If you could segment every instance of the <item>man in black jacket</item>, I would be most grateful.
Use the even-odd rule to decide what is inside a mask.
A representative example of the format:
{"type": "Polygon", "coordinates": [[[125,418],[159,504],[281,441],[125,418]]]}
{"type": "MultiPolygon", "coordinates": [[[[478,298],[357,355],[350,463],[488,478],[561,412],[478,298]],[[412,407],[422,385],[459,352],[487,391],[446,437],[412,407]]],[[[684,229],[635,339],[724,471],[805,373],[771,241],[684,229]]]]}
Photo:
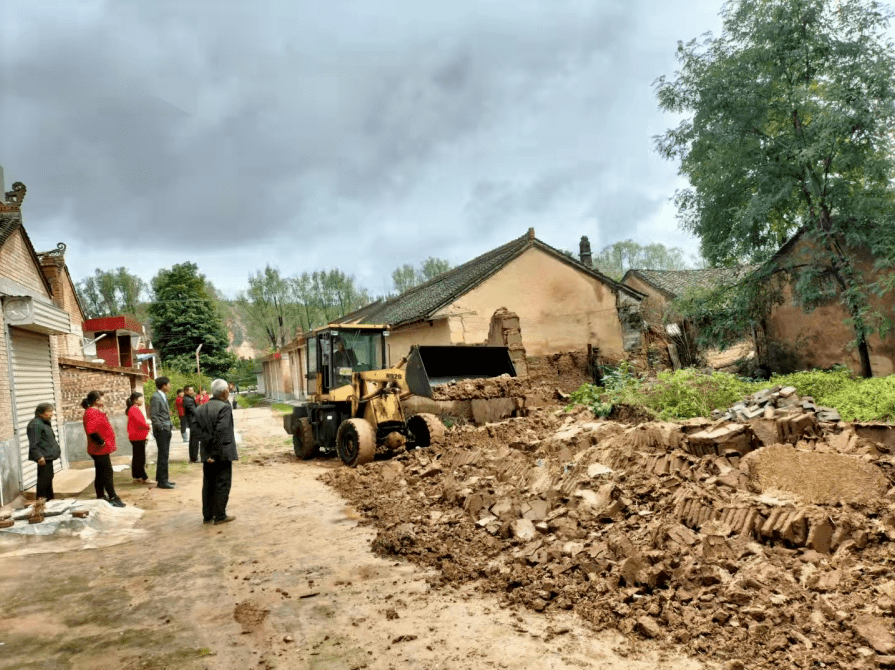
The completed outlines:
{"type": "Polygon", "coordinates": [[[196,430],[200,438],[201,457],[203,464],[203,479],[202,502],[204,523],[212,523],[216,525],[233,521],[236,517],[228,515],[226,511],[232,480],[232,462],[238,460],[234,428],[232,407],[228,401],[229,393],[227,381],[216,378],[211,385],[212,397],[207,403],[200,405],[196,413],[196,430]]]}
{"type": "Polygon", "coordinates": [[[36,497],[43,498],[48,501],[54,499],[53,482],[54,472],[53,461],[61,457],[61,451],[51,425],[51,421],[54,410],[54,405],[50,403],[40,403],[35,410],[35,418],[28,423],[26,432],[29,442],[29,460],[37,462],[37,474],[36,497]]]}
{"type": "Polygon", "coordinates": [[[184,389],[183,403],[184,415],[182,418],[186,426],[190,429],[189,438],[189,459],[190,463],[199,463],[199,438],[195,426],[197,406],[195,399],[195,391],[193,385],[187,385],[184,389]]]}

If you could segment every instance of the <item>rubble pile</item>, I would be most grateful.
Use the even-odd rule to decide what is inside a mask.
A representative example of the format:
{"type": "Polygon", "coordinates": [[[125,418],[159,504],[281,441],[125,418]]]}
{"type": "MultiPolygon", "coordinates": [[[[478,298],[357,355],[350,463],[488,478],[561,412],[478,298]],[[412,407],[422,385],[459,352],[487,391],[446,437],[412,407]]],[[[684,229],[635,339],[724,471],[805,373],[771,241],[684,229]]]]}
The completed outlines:
{"type": "Polygon", "coordinates": [[[744,421],[749,421],[760,417],[773,418],[785,413],[802,413],[809,412],[815,414],[818,422],[839,422],[841,418],[837,410],[833,408],[816,405],[814,399],[808,396],[798,397],[796,388],[791,386],[783,387],[778,385],[767,389],[761,390],[729,408],[726,412],[715,410],[712,414],[712,419],[722,419],[744,421]]]}
{"type": "Polygon", "coordinates": [[[609,627],[687,648],[730,667],[845,668],[895,666],[895,550],[895,492],[886,473],[893,470],[888,446],[861,436],[860,426],[820,420],[821,413],[784,388],[744,407],[761,406],[761,415],[670,423],[653,422],[632,427],[595,419],[587,409],[570,413],[540,407],[528,415],[480,427],[458,426],[449,431],[444,446],[408,452],[393,460],[331,471],[324,477],[380,529],[373,549],[436,568],[443,584],[475,581],[508,604],[521,604],[538,611],[573,609],[599,629],[609,627]]]}

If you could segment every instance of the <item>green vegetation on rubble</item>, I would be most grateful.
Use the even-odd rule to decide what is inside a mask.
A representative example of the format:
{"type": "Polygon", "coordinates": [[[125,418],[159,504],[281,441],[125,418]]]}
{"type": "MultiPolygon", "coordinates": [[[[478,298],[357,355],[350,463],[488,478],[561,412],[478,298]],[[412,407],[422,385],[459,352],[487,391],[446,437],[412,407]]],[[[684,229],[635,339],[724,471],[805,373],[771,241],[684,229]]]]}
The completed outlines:
{"type": "Polygon", "coordinates": [[[800,396],[811,396],[818,405],[836,408],[844,420],[883,421],[895,418],[895,376],[867,379],[855,378],[847,368],[838,368],[828,371],[813,370],[774,376],[770,380],[758,382],[722,372],[705,373],[692,368],[658,373],[656,378],[648,379],[634,373],[626,362],[619,367],[604,370],[602,385],[584,384],[572,394],[567,410],[577,406],[587,406],[598,416],[606,418],[617,404],[645,408],[662,420],[677,420],[710,415],[713,409],[725,410],[746,396],[775,385],[795,387],[800,396]]]}

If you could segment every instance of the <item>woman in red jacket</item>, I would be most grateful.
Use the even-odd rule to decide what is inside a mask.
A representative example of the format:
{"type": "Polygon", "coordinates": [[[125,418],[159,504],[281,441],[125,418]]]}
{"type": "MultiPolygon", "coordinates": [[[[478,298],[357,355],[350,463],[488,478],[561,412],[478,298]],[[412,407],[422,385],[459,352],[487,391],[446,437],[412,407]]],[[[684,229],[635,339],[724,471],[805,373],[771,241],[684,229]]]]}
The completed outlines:
{"type": "Polygon", "coordinates": [[[88,393],[87,397],[81,403],[84,410],[83,423],[87,439],[87,451],[95,463],[95,490],[97,499],[106,499],[112,505],[116,507],[126,507],[114,491],[113,472],[110,454],[116,450],[114,432],[107,416],[101,410],[104,404],[103,400],[104,392],[94,390],[88,393]]]}
{"type": "Polygon", "coordinates": [[[128,436],[132,446],[132,476],[135,482],[147,484],[149,480],[145,469],[146,457],[146,441],[150,429],[142,409],[144,402],[143,393],[134,391],[126,402],[127,406],[128,425],[127,423],[128,436]]]}

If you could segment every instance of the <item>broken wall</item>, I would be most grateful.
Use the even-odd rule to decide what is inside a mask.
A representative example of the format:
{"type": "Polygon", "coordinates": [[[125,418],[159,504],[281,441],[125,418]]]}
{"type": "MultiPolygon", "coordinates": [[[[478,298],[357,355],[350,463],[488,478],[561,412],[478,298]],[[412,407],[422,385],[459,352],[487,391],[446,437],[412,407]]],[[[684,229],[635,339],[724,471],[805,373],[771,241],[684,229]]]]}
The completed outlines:
{"type": "MultiPolygon", "coordinates": [[[[784,373],[811,368],[827,369],[836,364],[844,364],[857,374],[861,372],[860,357],[854,344],[854,330],[844,322],[849,316],[837,301],[807,312],[794,300],[791,284],[786,284],[783,289],[783,303],[774,306],[765,324],[766,363],[771,371],[784,373]]],[[[884,338],[874,335],[868,337],[871,365],[874,376],[885,376],[895,373],[895,332],[884,338]]],[[[812,243],[802,237],[779,263],[783,266],[798,265],[807,261],[812,252],[812,243]]],[[[872,268],[873,260],[867,252],[851,252],[865,278],[875,281],[879,278],[872,268]]],[[[895,298],[891,293],[881,297],[870,295],[871,307],[888,316],[895,310],[895,298]]]]}

